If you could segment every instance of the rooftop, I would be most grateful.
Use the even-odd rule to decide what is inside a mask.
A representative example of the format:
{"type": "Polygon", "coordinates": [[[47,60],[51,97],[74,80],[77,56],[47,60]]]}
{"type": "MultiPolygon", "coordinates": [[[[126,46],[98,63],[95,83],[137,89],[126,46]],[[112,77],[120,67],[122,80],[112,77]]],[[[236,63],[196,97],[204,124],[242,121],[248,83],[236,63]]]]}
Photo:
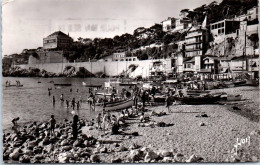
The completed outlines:
{"type": "Polygon", "coordinates": [[[48,36],[48,37],[55,36],[63,36],[70,37],[70,36],[66,34],[61,31],[57,31],[53,33],[48,36]]]}

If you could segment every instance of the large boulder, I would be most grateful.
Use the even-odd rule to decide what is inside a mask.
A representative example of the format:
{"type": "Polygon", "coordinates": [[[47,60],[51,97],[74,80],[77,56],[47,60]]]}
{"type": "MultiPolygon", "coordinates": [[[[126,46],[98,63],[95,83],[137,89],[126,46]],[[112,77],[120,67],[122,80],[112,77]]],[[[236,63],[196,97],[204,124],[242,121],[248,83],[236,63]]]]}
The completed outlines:
{"type": "Polygon", "coordinates": [[[186,160],[187,163],[198,162],[202,161],[204,159],[201,157],[197,156],[193,154],[194,155],[191,155],[189,159],[186,160]]]}
{"type": "Polygon", "coordinates": [[[133,162],[132,163],[136,161],[139,161],[143,159],[143,152],[140,150],[131,150],[128,157],[129,162],[133,162]]]}
{"type": "Polygon", "coordinates": [[[15,160],[19,160],[20,154],[20,148],[18,148],[14,150],[9,156],[10,159],[15,160]]]}
{"type": "Polygon", "coordinates": [[[26,155],[24,155],[19,158],[19,163],[30,163],[30,156],[26,155]]]}
{"type": "Polygon", "coordinates": [[[160,156],[156,155],[158,154],[153,151],[148,151],[145,156],[144,161],[146,163],[151,162],[149,161],[154,160],[158,158],[160,156]]]}
{"type": "Polygon", "coordinates": [[[100,157],[97,155],[91,155],[90,158],[91,163],[96,163],[100,162],[100,157]]]}

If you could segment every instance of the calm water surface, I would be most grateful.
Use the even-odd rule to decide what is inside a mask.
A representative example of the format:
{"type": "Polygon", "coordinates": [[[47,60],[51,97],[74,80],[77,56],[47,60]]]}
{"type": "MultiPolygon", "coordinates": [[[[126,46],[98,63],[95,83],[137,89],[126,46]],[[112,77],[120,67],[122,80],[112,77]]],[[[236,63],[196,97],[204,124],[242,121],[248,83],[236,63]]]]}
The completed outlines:
{"type": "MultiPolygon", "coordinates": [[[[77,102],[80,98],[84,101],[82,102],[80,110],[78,110],[79,117],[88,119],[95,118],[95,116],[98,112],[90,111],[89,105],[86,102],[88,95],[89,88],[81,85],[83,81],[88,83],[95,84],[102,84],[104,87],[104,82],[109,80],[108,79],[88,78],[24,78],[14,78],[6,77],[2,79],[2,94],[3,92],[2,101],[2,125],[4,131],[11,128],[12,125],[11,120],[16,117],[20,117],[19,123],[20,125],[35,121],[39,122],[48,120],[52,114],[55,115],[56,120],[71,119],[72,117],[71,112],[72,108],[66,109],[66,103],[61,104],[60,96],[63,92],[65,100],[68,99],[70,102],[74,97],[77,102]],[[63,87],[55,90],[54,84],[49,82],[54,80],[54,83],[71,83],[73,86],[63,87]],[[11,81],[11,84],[16,84],[16,80],[19,80],[24,87],[5,87],[6,80],[11,81]],[[52,99],[54,95],[56,102],[55,106],[53,106],[52,99]],[[48,94],[48,88],[52,88],[50,97],[48,94]],[[69,91],[72,87],[72,92],[69,91]],[[39,80],[42,83],[38,83],[39,80]],[[77,93],[77,89],[79,90],[77,93]]],[[[101,107],[96,110],[100,111],[101,107]]]]}

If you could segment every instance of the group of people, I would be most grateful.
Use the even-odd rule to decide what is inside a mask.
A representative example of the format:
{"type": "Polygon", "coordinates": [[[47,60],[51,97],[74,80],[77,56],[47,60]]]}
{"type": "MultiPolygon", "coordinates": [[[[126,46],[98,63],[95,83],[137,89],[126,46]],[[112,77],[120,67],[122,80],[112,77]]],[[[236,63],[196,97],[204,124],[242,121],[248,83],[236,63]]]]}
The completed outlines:
{"type": "MultiPolygon", "coordinates": [[[[11,85],[11,81],[8,81],[8,79],[5,83],[6,87],[10,86],[11,85]]],[[[19,80],[16,80],[16,86],[21,86],[21,84],[19,80]]]]}
{"type": "MultiPolygon", "coordinates": [[[[79,110],[82,102],[81,97],[80,100],[76,101],[75,98],[71,98],[73,99],[70,101],[67,99],[65,100],[63,92],[60,96],[60,100],[63,105],[64,101],[66,102],[66,108],[68,108],[72,107],[73,111],[75,109],[79,110]]],[[[56,100],[55,96],[54,95],[52,99],[53,101],[53,106],[55,106],[56,100]]],[[[49,97],[51,95],[50,92],[50,90],[53,90],[50,88],[48,88],[49,93],[49,97]]]]}

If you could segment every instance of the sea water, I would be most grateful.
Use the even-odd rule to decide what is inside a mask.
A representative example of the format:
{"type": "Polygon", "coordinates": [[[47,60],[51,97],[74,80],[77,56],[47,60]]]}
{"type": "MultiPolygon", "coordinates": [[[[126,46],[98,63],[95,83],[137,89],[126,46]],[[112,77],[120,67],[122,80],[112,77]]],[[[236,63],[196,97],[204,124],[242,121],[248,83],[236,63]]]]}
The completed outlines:
{"type": "Polygon", "coordinates": [[[60,95],[64,93],[64,99],[71,101],[73,97],[77,101],[82,100],[81,106],[79,110],[74,109],[78,114],[80,119],[81,118],[92,120],[103,108],[97,106],[96,111],[90,110],[90,106],[86,102],[89,95],[89,88],[82,86],[82,82],[86,82],[88,84],[99,84],[104,86],[104,82],[109,80],[108,79],[92,78],[31,78],[9,77],[4,77],[2,80],[2,127],[4,131],[8,131],[12,125],[12,119],[19,117],[20,119],[18,122],[19,125],[27,124],[27,123],[47,121],[49,120],[51,115],[54,115],[56,120],[59,121],[66,119],[71,120],[72,116],[71,111],[73,110],[72,107],[66,108],[66,101],[62,104],[60,100],[60,95]],[[18,79],[23,86],[24,87],[5,87],[5,82],[10,80],[11,85],[15,85],[18,79]],[[55,87],[53,83],[62,84],[67,83],[72,84],[71,86],[55,87]],[[48,88],[52,88],[50,97],[49,95],[48,88]],[[53,102],[53,95],[56,101],[54,107],[53,102]],[[54,83],[50,82],[54,80],[54,83]],[[72,89],[72,92],[69,91],[72,89]]]}

